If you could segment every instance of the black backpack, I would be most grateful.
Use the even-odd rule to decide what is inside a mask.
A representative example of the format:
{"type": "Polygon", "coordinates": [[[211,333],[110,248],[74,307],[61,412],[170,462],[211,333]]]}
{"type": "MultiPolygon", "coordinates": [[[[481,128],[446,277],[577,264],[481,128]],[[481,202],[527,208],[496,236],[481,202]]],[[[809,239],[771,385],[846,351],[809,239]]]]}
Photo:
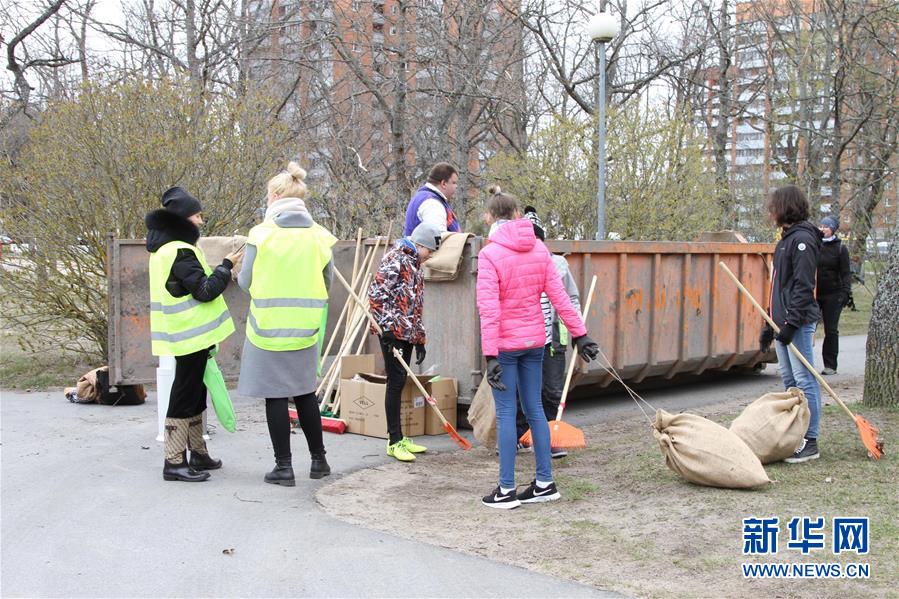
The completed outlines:
{"type": "Polygon", "coordinates": [[[146,394],[142,385],[122,385],[110,387],[109,382],[109,374],[108,369],[103,368],[97,372],[97,389],[99,393],[98,403],[105,405],[139,405],[145,402],[146,394]]]}

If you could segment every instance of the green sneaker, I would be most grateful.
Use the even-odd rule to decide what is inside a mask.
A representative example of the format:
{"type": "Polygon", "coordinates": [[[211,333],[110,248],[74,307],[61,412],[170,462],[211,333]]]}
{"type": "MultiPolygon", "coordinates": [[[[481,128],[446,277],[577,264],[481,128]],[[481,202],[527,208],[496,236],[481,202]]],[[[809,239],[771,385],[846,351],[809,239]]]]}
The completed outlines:
{"type": "Polygon", "coordinates": [[[405,446],[402,441],[401,441],[391,445],[387,444],[387,455],[395,458],[400,461],[408,462],[415,461],[415,457],[405,446]]]}
{"type": "Polygon", "coordinates": [[[426,452],[427,448],[423,446],[415,444],[410,438],[404,437],[399,443],[403,445],[407,451],[413,454],[422,453],[426,452]]]}

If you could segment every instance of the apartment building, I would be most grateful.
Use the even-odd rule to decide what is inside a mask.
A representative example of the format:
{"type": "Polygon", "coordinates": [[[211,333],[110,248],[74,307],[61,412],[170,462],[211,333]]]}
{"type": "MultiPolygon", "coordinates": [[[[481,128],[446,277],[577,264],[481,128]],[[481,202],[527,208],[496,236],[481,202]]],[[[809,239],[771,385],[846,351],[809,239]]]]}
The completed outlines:
{"type": "MultiPolygon", "coordinates": [[[[837,199],[831,175],[835,145],[842,141],[834,133],[836,125],[832,98],[829,92],[833,84],[833,30],[827,27],[819,0],[764,0],[735,3],[732,66],[729,76],[733,91],[729,122],[727,153],[731,186],[738,201],[738,227],[747,230],[758,229],[764,222],[763,202],[771,189],[789,180],[802,182],[812,203],[813,220],[833,213],[839,207],[846,231],[854,218],[853,195],[857,193],[857,169],[860,156],[851,144],[839,156],[840,186],[837,199]]],[[[893,156],[893,169],[887,169],[883,183],[883,198],[873,217],[872,235],[876,240],[885,237],[896,224],[899,193],[894,174],[897,158],[893,156]]],[[[718,72],[710,69],[706,74],[708,95],[699,110],[712,133],[717,124],[720,110],[714,91],[718,86],[718,72]]]]}

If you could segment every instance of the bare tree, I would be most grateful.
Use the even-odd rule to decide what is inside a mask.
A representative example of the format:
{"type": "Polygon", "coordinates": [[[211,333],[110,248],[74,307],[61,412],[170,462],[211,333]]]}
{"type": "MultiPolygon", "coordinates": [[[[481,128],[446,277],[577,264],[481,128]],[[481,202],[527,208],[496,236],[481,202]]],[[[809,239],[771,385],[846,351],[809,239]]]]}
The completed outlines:
{"type": "Polygon", "coordinates": [[[26,46],[26,41],[45,23],[62,9],[67,0],[55,0],[42,8],[38,16],[14,34],[8,42],[0,36],[0,42],[6,43],[7,70],[11,72],[14,78],[14,91],[18,99],[20,108],[27,116],[31,103],[31,96],[33,89],[26,76],[27,71],[42,67],[54,69],[74,63],[74,59],[52,52],[48,55],[42,55],[38,57],[32,57],[26,46]],[[22,59],[17,53],[21,49],[22,59]]]}

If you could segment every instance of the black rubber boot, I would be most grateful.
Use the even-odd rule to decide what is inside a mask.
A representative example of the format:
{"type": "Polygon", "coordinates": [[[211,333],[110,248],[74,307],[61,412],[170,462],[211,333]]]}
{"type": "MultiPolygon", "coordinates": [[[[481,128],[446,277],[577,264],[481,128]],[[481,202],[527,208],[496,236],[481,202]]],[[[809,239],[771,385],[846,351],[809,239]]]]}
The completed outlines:
{"type": "Polygon", "coordinates": [[[182,461],[178,464],[174,464],[165,459],[164,463],[163,476],[164,480],[169,481],[200,482],[207,480],[211,477],[208,472],[199,472],[190,467],[187,461],[185,452],[182,452],[182,461]]]}
{"type": "Polygon", "coordinates": [[[274,484],[291,487],[295,486],[295,477],[290,458],[277,458],[275,468],[270,472],[265,475],[264,479],[266,483],[274,484]]]}
{"type": "Polygon", "coordinates": [[[220,469],[222,466],[222,460],[212,458],[208,453],[204,454],[191,451],[189,463],[190,467],[199,471],[220,469]]]}
{"type": "Polygon", "coordinates": [[[330,475],[331,471],[330,467],[326,460],[324,453],[315,453],[311,455],[310,478],[313,479],[319,479],[324,477],[330,475]]]}

